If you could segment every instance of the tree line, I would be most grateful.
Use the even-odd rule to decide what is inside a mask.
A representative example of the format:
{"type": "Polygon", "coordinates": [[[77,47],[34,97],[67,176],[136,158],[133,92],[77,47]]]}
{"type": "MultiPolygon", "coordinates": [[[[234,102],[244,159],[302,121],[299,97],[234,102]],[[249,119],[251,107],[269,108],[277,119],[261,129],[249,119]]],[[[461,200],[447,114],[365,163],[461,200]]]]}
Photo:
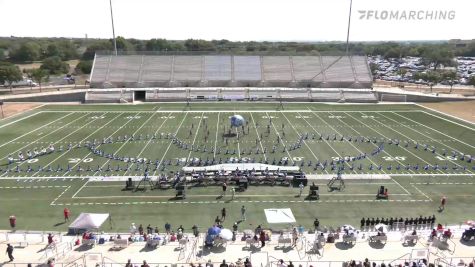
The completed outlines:
{"type": "MultiPolygon", "coordinates": [[[[27,38],[7,37],[1,37],[0,42],[0,83],[5,82],[10,85],[17,80],[19,76],[12,64],[16,63],[43,62],[39,70],[29,70],[24,73],[33,78],[33,71],[37,77],[43,76],[40,83],[48,76],[69,73],[69,66],[64,61],[75,59],[80,60],[76,68],[76,73],[90,74],[94,56],[97,51],[112,51],[114,48],[112,39],[27,38]]],[[[279,54],[292,55],[296,54],[313,55],[337,55],[345,53],[347,45],[343,42],[317,42],[313,43],[305,42],[235,42],[227,40],[202,40],[198,39],[178,40],[156,39],[145,40],[129,39],[119,36],[116,40],[118,52],[153,51],[157,53],[196,52],[208,52],[236,54],[279,54]]],[[[386,58],[399,58],[407,56],[422,57],[426,64],[433,66],[435,72],[439,66],[454,66],[453,56],[470,56],[475,57],[475,41],[463,48],[451,46],[448,42],[436,42],[360,42],[350,43],[351,54],[368,55],[380,55],[386,58]]]]}

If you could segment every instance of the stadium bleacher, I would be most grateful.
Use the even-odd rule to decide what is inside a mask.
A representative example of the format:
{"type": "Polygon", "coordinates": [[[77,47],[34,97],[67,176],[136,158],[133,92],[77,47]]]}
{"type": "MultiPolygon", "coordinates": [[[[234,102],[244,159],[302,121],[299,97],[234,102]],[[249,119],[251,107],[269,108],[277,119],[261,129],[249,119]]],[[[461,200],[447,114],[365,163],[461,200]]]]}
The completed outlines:
{"type": "Polygon", "coordinates": [[[370,88],[372,84],[372,78],[366,62],[366,57],[358,56],[264,56],[202,55],[187,56],[183,55],[121,55],[117,56],[105,55],[96,55],[90,79],[92,88],[125,87],[137,88],[154,87],[263,87],[348,88],[370,88]]]}

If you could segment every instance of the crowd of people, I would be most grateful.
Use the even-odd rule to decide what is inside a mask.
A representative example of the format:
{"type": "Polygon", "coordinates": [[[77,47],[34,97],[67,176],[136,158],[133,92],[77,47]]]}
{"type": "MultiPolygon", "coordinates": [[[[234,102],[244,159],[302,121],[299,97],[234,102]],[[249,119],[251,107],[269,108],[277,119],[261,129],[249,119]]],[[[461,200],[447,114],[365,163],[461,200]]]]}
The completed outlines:
{"type": "Polygon", "coordinates": [[[413,225],[417,227],[422,226],[427,226],[434,227],[436,219],[435,215],[423,217],[422,214],[419,218],[411,218],[406,217],[404,220],[402,217],[398,218],[397,217],[393,218],[394,217],[386,218],[362,218],[360,225],[361,229],[371,229],[376,225],[381,223],[386,225],[390,228],[393,227],[393,224],[396,223],[404,224],[405,229],[413,225]]]}

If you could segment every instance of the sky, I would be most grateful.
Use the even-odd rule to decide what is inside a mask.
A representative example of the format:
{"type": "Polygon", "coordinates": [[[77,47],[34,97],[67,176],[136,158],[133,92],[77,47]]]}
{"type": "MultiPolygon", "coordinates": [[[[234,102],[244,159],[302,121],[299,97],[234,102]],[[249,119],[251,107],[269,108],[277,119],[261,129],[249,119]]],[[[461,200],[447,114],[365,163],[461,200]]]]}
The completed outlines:
{"type": "MultiPolygon", "coordinates": [[[[226,39],[234,41],[339,41],[346,40],[349,6],[350,0],[154,0],[112,0],[116,36],[141,39],[161,38],[180,40],[191,38],[198,39],[226,39]]],[[[423,40],[475,39],[475,17],[472,12],[475,8],[475,0],[353,0],[350,41],[423,40]],[[453,19],[427,19],[431,14],[442,12],[454,14],[453,19]],[[411,11],[416,12],[420,19],[406,19],[411,11]],[[390,12],[399,12],[397,19],[388,19],[390,12]],[[404,11],[407,15],[405,20],[402,15],[404,11]]],[[[110,17],[109,0],[0,0],[0,36],[63,37],[83,37],[87,34],[89,38],[112,38],[110,17]]]]}

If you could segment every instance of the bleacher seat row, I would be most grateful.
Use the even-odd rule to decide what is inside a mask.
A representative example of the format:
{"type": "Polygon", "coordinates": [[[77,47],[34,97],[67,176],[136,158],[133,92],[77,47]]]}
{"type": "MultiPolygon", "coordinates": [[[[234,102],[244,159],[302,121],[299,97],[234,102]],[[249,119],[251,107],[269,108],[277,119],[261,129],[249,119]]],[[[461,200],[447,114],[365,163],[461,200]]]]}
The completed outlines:
{"type": "Polygon", "coordinates": [[[96,55],[90,79],[92,88],[117,88],[128,87],[133,88],[156,87],[289,87],[360,88],[370,88],[372,80],[371,73],[366,61],[366,57],[358,56],[245,56],[217,55],[190,56],[176,55],[157,56],[141,55],[96,55]]]}

